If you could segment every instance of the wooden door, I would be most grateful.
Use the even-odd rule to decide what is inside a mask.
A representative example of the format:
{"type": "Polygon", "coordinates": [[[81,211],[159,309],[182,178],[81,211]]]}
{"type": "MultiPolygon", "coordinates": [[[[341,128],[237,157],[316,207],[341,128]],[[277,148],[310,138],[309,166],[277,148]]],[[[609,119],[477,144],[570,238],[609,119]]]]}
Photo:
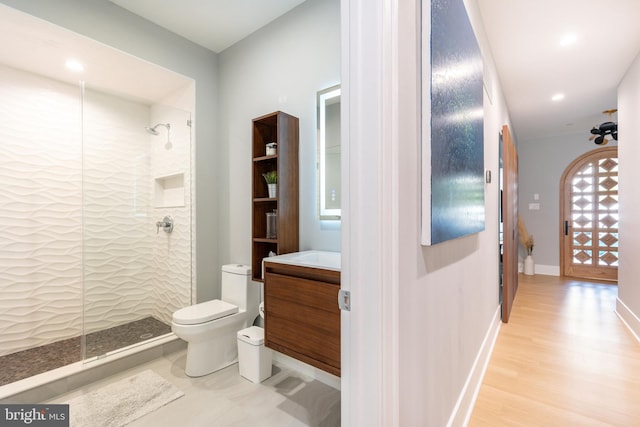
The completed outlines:
{"type": "Polygon", "coordinates": [[[507,323],[518,286],[518,229],[517,225],[518,209],[518,156],[510,134],[508,126],[504,125],[502,130],[503,172],[502,210],[503,220],[503,275],[502,298],[502,322],[507,323]]]}
{"type": "Polygon", "coordinates": [[[618,268],[618,228],[619,224],[618,203],[618,157],[617,146],[595,149],[579,157],[567,167],[561,179],[560,200],[560,264],[562,275],[589,279],[617,281],[618,268]]]}

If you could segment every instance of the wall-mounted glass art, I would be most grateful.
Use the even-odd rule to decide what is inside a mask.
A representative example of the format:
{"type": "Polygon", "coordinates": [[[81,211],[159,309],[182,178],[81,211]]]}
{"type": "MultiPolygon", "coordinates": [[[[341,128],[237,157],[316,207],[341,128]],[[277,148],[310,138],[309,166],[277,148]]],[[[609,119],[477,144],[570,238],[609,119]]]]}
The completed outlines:
{"type": "Polygon", "coordinates": [[[421,240],[423,245],[432,245],[482,231],[485,227],[484,184],[483,109],[483,59],[466,11],[463,0],[422,0],[422,233],[421,240]]]}

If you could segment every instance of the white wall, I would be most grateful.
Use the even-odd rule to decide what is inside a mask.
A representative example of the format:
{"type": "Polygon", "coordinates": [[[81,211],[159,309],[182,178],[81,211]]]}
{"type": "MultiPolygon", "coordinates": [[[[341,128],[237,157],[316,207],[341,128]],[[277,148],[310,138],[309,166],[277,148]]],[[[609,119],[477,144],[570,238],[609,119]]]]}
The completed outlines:
{"type": "Polygon", "coordinates": [[[345,42],[350,54],[346,72],[346,101],[350,119],[348,126],[348,184],[346,221],[343,225],[348,266],[343,272],[343,282],[352,292],[352,312],[343,314],[343,323],[349,323],[348,355],[343,357],[343,382],[347,377],[349,385],[343,389],[343,421],[349,425],[443,426],[463,424],[471,405],[475,388],[481,380],[482,363],[487,357],[499,324],[498,233],[498,135],[503,124],[510,122],[475,0],[467,4],[489,72],[487,76],[492,102],[485,96],[485,168],[492,171],[495,179],[485,187],[486,231],[431,247],[420,246],[421,201],[420,126],[420,53],[419,1],[346,1],[343,11],[345,42]]]}
{"type": "Polygon", "coordinates": [[[635,332],[636,336],[640,336],[640,266],[636,258],[640,251],[640,220],[640,189],[637,183],[640,181],[640,171],[637,164],[640,159],[640,129],[637,119],[640,114],[640,55],[630,67],[618,88],[619,160],[619,186],[620,220],[620,255],[618,275],[618,296],[617,311],[635,332]]]}
{"type": "MultiPolygon", "coordinates": [[[[400,223],[404,225],[399,229],[400,267],[399,329],[400,339],[400,425],[447,425],[454,413],[458,399],[462,398],[466,381],[473,372],[475,359],[482,349],[483,340],[495,321],[499,305],[498,250],[499,192],[497,179],[485,185],[486,228],[484,232],[430,247],[419,246],[420,226],[420,152],[414,141],[419,140],[418,126],[399,125],[403,129],[407,128],[407,137],[398,139],[402,143],[399,164],[408,166],[402,175],[399,185],[400,223]]],[[[499,164],[499,133],[503,125],[508,123],[507,111],[475,1],[467,1],[467,8],[489,72],[484,76],[493,90],[490,103],[485,92],[484,144],[485,169],[491,170],[496,178],[499,164]]],[[[400,117],[418,117],[415,99],[408,89],[406,100],[400,104],[400,117]]],[[[413,64],[407,64],[403,81],[410,82],[415,81],[413,64]]],[[[406,22],[407,28],[415,21],[406,22]]]]}
{"type": "Polygon", "coordinates": [[[218,101],[217,56],[210,51],[135,15],[106,0],[31,0],[27,2],[20,0],[0,0],[4,4],[51,22],[191,78],[195,80],[195,154],[196,210],[196,222],[194,231],[197,235],[196,243],[197,291],[198,301],[205,301],[219,296],[220,282],[220,265],[218,251],[222,243],[218,233],[219,221],[218,216],[220,199],[218,193],[220,186],[227,178],[221,174],[220,165],[225,165],[228,159],[222,159],[218,156],[217,139],[217,111],[218,101]]]}
{"type": "Polygon", "coordinates": [[[221,53],[219,57],[220,71],[220,145],[218,154],[225,159],[222,171],[226,178],[221,184],[223,192],[218,204],[224,229],[223,262],[251,264],[251,119],[279,110],[298,117],[300,128],[299,160],[300,164],[300,249],[340,250],[340,223],[319,221],[317,212],[316,165],[316,92],[340,82],[340,15],[339,0],[308,0],[282,17],[221,53]]]}

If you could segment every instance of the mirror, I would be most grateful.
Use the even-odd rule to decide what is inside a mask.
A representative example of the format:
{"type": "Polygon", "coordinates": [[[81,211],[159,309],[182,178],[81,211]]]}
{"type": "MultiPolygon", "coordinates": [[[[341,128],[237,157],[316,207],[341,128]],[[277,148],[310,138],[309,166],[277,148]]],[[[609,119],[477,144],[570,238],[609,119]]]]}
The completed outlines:
{"type": "Polygon", "coordinates": [[[340,118],[340,84],[317,92],[317,103],[318,115],[317,119],[318,133],[318,207],[320,220],[340,220],[341,216],[341,146],[340,137],[341,133],[340,118]]]}

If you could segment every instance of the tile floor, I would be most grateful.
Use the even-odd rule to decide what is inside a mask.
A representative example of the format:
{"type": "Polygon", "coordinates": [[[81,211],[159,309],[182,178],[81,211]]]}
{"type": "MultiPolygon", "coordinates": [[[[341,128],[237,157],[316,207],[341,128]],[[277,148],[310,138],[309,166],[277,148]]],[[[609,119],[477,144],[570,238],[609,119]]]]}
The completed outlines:
{"type": "Polygon", "coordinates": [[[182,350],[127,370],[51,400],[47,403],[61,403],[79,394],[88,392],[104,385],[145,370],[151,369],[181,389],[185,395],[152,413],[129,424],[130,427],[167,427],[171,426],[194,427],[258,426],[262,427],[309,426],[329,427],[340,426],[340,391],[286,367],[273,366],[273,376],[260,384],[255,384],[241,377],[236,364],[204,377],[194,378],[187,377],[184,372],[187,351],[182,350]]]}
{"type": "MultiPolygon", "coordinates": [[[[80,361],[82,356],[81,351],[81,337],[76,337],[6,355],[0,357],[0,386],[4,385],[45,372],[80,361]]],[[[86,349],[87,357],[95,357],[151,338],[160,336],[171,332],[170,326],[152,317],[148,317],[122,325],[91,333],[86,336],[86,349]]]]}

